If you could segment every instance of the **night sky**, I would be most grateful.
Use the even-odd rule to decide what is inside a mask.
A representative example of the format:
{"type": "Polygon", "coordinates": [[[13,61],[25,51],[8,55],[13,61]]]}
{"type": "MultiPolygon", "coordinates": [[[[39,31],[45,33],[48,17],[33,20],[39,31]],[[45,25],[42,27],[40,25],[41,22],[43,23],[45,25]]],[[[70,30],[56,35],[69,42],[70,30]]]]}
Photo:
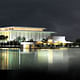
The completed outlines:
{"type": "Polygon", "coordinates": [[[6,25],[10,25],[27,26],[37,26],[35,27],[39,26],[49,28],[46,30],[48,30],[60,33],[60,34],[64,34],[68,40],[74,40],[78,38],[80,38],[80,0],[0,0],[0,26],[6,25]]]}

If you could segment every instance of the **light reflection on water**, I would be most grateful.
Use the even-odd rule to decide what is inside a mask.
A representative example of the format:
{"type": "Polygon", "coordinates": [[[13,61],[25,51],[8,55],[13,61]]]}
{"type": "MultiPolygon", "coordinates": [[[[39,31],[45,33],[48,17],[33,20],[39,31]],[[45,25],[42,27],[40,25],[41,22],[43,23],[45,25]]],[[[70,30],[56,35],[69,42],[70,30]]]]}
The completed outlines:
{"type": "Polygon", "coordinates": [[[19,60],[18,56],[19,56],[17,48],[16,50],[6,49],[0,49],[0,69],[4,70],[5,69],[13,69],[17,68],[18,64],[18,58],[19,60]]]}
{"type": "Polygon", "coordinates": [[[23,69],[45,69],[49,71],[68,71],[68,69],[72,63],[71,61],[73,60],[73,63],[77,57],[78,59],[80,49],[76,48],[76,49],[69,48],[71,49],[66,48],[62,48],[60,49],[39,49],[35,50],[33,49],[31,50],[27,49],[23,49],[22,51],[19,49],[0,49],[0,69],[2,70],[6,69],[8,70],[23,69]],[[72,57],[73,56],[75,57],[72,57]]]}

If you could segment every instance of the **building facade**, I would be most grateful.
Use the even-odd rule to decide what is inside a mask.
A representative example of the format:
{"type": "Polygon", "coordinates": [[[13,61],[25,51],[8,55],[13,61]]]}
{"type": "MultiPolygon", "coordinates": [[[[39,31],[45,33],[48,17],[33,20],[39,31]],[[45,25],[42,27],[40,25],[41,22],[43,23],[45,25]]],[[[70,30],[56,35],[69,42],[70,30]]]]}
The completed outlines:
{"type": "Polygon", "coordinates": [[[63,42],[67,41],[65,39],[65,36],[53,36],[53,42],[57,42],[58,41],[63,42]]]}
{"type": "Polygon", "coordinates": [[[60,43],[58,42],[63,43],[72,43],[74,42],[66,41],[66,37],[64,36],[53,36],[53,42],[56,43],[56,42],[60,43]]]}
{"type": "Polygon", "coordinates": [[[40,28],[26,27],[21,27],[13,26],[9,26],[11,27],[6,27],[0,28],[0,35],[8,36],[9,37],[5,40],[3,41],[11,41],[15,40],[19,37],[23,38],[24,37],[25,37],[25,41],[30,41],[28,40],[33,39],[33,41],[42,41],[40,40],[45,39],[49,37],[50,36],[52,36],[50,35],[56,32],[43,31],[47,28],[40,28]]]}

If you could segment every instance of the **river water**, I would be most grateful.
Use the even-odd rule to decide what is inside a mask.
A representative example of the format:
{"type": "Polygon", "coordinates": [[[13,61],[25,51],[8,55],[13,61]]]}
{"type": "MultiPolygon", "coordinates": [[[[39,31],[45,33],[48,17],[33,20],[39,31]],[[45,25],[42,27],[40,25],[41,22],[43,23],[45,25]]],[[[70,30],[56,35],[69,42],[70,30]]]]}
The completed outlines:
{"type": "Polygon", "coordinates": [[[68,48],[52,49],[36,49],[38,50],[33,49],[29,50],[30,49],[22,49],[24,50],[17,49],[13,49],[7,48],[9,49],[0,49],[0,69],[3,70],[34,70],[39,71],[43,70],[41,71],[51,72],[58,73],[62,72],[66,73],[70,71],[71,72],[74,74],[78,71],[79,73],[80,69],[80,48],[68,48]]]}

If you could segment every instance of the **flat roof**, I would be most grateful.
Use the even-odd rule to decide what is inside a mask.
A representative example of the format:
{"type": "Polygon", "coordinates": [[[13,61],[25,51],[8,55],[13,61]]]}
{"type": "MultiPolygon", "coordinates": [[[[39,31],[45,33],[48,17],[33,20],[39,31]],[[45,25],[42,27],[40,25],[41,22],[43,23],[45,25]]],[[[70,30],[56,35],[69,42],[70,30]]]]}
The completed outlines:
{"type": "Polygon", "coordinates": [[[28,27],[16,26],[7,26],[3,27],[0,27],[0,31],[9,30],[22,30],[35,31],[42,31],[46,29],[46,28],[33,27],[28,27]]]}
{"type": "MultiPolygon", "coordinates": [[[[37,32],[44,33],[55,33],[57,32],[47,31],[27,31],[25,32],[30,32],[34,33],[32,32],[39,33],[37,32]]],[[[16,32],[14,31],[19,32],[20,31],[21,32],[24,30],[11,30],[12,32],[16,32]]],[[[7,31],[0,31],[1,32],[9,32],[7,31]]]]}

